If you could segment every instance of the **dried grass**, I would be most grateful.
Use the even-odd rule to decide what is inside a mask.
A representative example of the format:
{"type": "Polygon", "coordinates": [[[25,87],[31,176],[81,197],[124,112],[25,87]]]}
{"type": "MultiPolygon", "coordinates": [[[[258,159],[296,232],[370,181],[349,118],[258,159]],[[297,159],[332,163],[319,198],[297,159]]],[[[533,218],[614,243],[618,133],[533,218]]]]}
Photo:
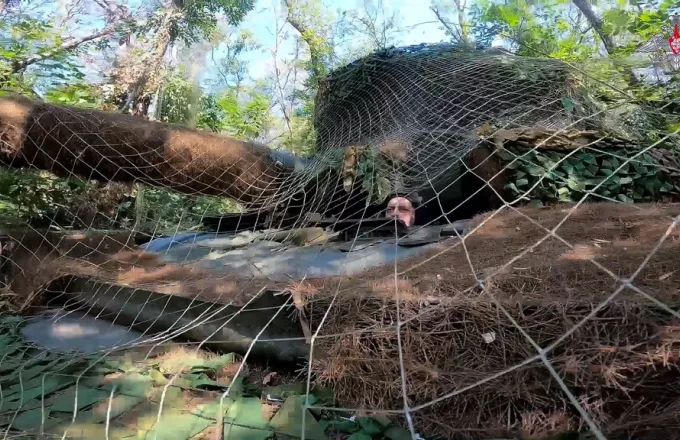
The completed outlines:
{"type": "MultiPolygon", "coordinates": [[[[581,206],[556,232],[575,248],[571,249],[554,237],[530,248],[548,233],[525,218],[529,217],[550,230],[565,218],[569,208],[507,210],[499,214],[477,217],[475,223],[481,226],[464,239],[444,242],[426,258],[399,262],[397,280],[400,303],[401,334],[407,395],[410,407],[425,404],[455,391],[459,394],[413,412],[416,429],[422,434],[470,438],[517,435],[536,438],[583,427],[583,420],[543,363],[536,360],[492,379],[496,375],[538,354],[535,348],[505,313],[540,347],[556,344],[547,357],[566,385],[609,438],[672,438],[680,427],[680,321],[628,287],[570,335],[557,342],[612,294],[619,283],[587,259],[591,257],[619,277],[630,277],[658,243],[680,211],[679,205],[622,205],[602,203],[581,206]],[[505,265],[524,251],[529,251],[479,287],[475,279],[505,265]]],[[[384,267],[362,277],[307,282],[300,291],[306,296],[312,327],[317,327],[341,281],[339,293],[316,342],[325,355],[314,363],[315,381],[332,386],[342,406],[370,409],[403,409],[396,329],[397,318],[394,267],[384,267]]],[[[634,280],[633,285],[675,310],[680,302],[679,230],[674,230],[634,280]]]]}

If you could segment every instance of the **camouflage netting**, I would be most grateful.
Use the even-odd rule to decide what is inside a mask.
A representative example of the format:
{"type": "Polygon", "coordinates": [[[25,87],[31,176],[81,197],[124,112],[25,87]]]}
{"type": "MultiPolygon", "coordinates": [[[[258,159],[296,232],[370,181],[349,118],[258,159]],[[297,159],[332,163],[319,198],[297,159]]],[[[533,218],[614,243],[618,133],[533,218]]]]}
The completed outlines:
{"type": "MultiPolygon", "coordinates": [[[[273,411],[257,415],[258,438],[271,438],[281,417],[298,427],[283,434],[299,439],[304,417],[319,426],[311,440],[336,438],[332,428],[350,422],[339,417],[375,413],[404,423],[390,439],[415,438],[415,434],[452,438],[534,437],[576,431],[600,438],[671,439],[680,431],[678,308],[680,207],[669,202],[680,190],[676,133],[661,130],[664,120],[585,74],[556,61],[518,58],[502,52],[464,52],[445,46],[392,49],[369,57],[334,73],[320,86],[315,118],[319,153],[295,171],[287,166],[291,158],[251,143],[120,115],[0,97],[0,163],[6,167],[42,169],[64,177],[155,186],[194,197],[208,194],[238,201],[243,213],[223,220],[244,233],[236,237],[188,229],[178,219],[170,237],[139,247],[159,232],[154,224],[140,235],[135,223],[116,232],[89,227],[82,231],[19,228],[0,235],[1,306],[15,314],[0,320],[0,371],[11,385],[0,388],[0,425],[11,438],[62,433],[72,420],[85,419],[104,438],[111,427],[124,425],[125,435],[109,433],[111,438],[152,437],[151,427],[174,430],[169,420],[201,421],[190,433],[159,434],[157,438],[222,438],[224,425],[250,422],[233,413],[246,406],[256,413],[266,404],[273,411]],[[143,393],[121,408],[112,390],[90,377],[87,404],[70,388],[83,371],[67,371],[68,381],[44,379],[59,372],[64,358],[89,362],[92,358],[77,352],[57,356],[19,331],[28,315],[42,313],[105,318],[133,337],[129,344],[150,355],[155,345],[195,341],[194,355],[209,347],[244,354],[234,374],[204,374],[199,362],[189,378],[162,369],[153,371],[154,393],[143,393]],[[449,218],[433,217],[405,231],[395,220],[364,222],[383,208],[369,209],[365,194],[378,203],[393,193],[417,193],[444,213],[472,191],[463,177],[473,174],[500,206],[466,222],[441,227],[449,218]],[[283,373],[283,352],[291,370],[304,368],[297,385],[309,391],[315,383],[331,385],[334,399],[310,401],[300,395],[278,399],[262,388],[272,373],[283,373]],[[245,362],[279,353],[253,388],[236,381],[245,362]],[[159,385],[165,396],[201,397],[211,411],[191,416],[175,399],[158,400],[159,385]],[[528,199],[570,202],[545,208],[516,206],[528,199]],[[304,230],[316,230],[319,235],[302,237],[304,230]],[[621,202],[664,200],[663,204],[621,202]],[[319,405],[307,412],[302,402],[319,405]],[[608,94],[607,106],[595,97],[608,94]],[[267,212],[276,204],[279,218],[267,212]],[[349,265],[366,271],[346,272],[349,265]]],[[[108,345],[96,354],[110,380],[139,370],[117,358],[129,345],[108,345]]],[[[88,219],[111,215],[89,195],[80,199],[88,219]]],[[[377,421],[359,420],[355,438],[378,438],[377,421]]]]}
{"type": "Polygon", "coordinates": [[[664,122],[664,117],[630,102],[629,96],[558,60],[520,58],[499,50],[469,51],[442,44],[390,49],[368,56],[332,73],[320,83],[314,116],[317,144],[316,156],[294,172],[281,169],[278,159],[265,157],[263,147],[169,125],[153,123],[121,115],[6,99],[0,100],[0,160],[7,166],[46,169],[65,177],[136,182],[166,187],[191,195],[225,195],[240,203],[246,211],[260,211],[274,206],[290,210],[287,224],[294,224],[302,211],[324,213],[341,206],[345,217],[366,215],[364,201],[349,200],[358,193],[374,202],[383,202],[388,195],[419,193],[424,203],[437,200],[448,208],[467,195],[466,170],[478,166],[467,161],[468,153],[479,146],[498,146],[496,135],[529,128],[540,134],[525,138],[524,148],[547,148],[557,134],[566,130],[577,137],[587,131],[586,144],[580,138],[567,147],[607,150],[616,147],[639,148],[657,140],[655,147],[667,148],[668,139],[652,139],[664,122]]]}
{"type": "Polygon", "coordinates": [[[404,409],[404,390],[415,427],[421,435],[461,439],[536,438],[589,429],[578,409],[582,407],[608,439],[673,439],[680,428],[680,343],[678,336],[680,230],[668,227],[680,211],[680,205],[628,205],[596,202],[572,209],[565,207],[508,209],[477,217],[464,242],[452,237],[426,255],[400,261],[396,267],[384,267],[357,277],[305,281],[296,288],[307,298],[310,326],[319,330],[313,367],[316,382],[332,386],[343,407],[360,408],[367,411],[404,409]],[[546,348],[546,360],[576,399],[574,404],[537,354],[538,347],[546,348]],[[630,287],[622,286],[619,277],[632,279],[630,287]],[[400,340],[395,326],[399,323],[400,340]]]}
{"type": "MultiPolygon", "coordinates": [[[[451,184],[467,170],[462,159],[473,149],[483,144],[479,131],[513,130],[529,127],[553,134],[565,129],[572,132],[591,131],[599,134],[588,143],[591,148],[610,149],[605,137],[630,142],[638,148],[647,142],[652,129],[663,125],[663,117],[632,103],[626,94],[607,86],[560,60],[520,58],[501,50],[462,50],[450,45],[438,44],[387,49],[364,58],[334,72],[321,82],[315,105],[315,127],[317,131],[317,148],[323,155],[321,162],[332,156],[334,150],[355,146],[370,147],[374,151],[367,160],[376,171],[366,174],[379,185],[379,194],[424,192],[427,196],[453,200],[461,195],[460,185],[451,184]]],[[[547,141],[544,136],[535,138],[528,148],[540,147],[547,141]]]]}

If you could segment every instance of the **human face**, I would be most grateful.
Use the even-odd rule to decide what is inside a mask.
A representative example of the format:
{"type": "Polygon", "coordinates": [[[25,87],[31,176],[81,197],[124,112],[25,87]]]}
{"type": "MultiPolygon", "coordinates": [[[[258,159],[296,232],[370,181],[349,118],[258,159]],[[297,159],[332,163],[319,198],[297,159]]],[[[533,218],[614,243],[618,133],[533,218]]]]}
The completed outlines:
{"type": "Polygon", "coordinates": [[[415,219],[415,211],[411,202],[407,199],[403,197],[395,197],[390,200],[387,206],[386,212],[386,216],[392,218],[396,218],[402,221],[407,226],[413,226],[415,219]]]}

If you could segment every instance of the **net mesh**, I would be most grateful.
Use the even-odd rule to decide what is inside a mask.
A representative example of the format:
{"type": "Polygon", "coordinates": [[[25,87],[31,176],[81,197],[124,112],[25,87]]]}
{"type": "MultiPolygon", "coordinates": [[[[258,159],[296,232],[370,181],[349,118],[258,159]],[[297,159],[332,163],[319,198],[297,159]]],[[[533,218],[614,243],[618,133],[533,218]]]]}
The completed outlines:
{"type": "Polygon", "coordinates": [[[6,227],[2,240],[3,314],[0,318],[0,422],[6,438],[42,435],[69,438],[226,438],[286,436],[313,439],[348,436],[488,438],[503,436],[543,437],[577,431],[596,438],[670,438],[678,427],[678,228],[678,132],[666,129],[674,116],[636,104],[627,94],[561,61],[518,58],[502,52],[470,53],[446,46],[421,46],[383,51],[340,69],[321,83],[316,104],[317,155],[301,160],[256,144],[114,114],[35,103],[17,97],[0,99],[0,158],[8,173],[23,173],[36,194],[61,193],[86,180],[100,183],[78,193],[77,202],[57,201],[49,218],[6,227]],[[190,199],[190,209],[149,218],[143,202],[152,198],[161,205],[190,199]],[[237,202],[239,214],[217,215],[215,205],[195,202],[205,195],[237,202]],[[41,170],[41,186],[17,168],[41,170]],[[121,209],[137,211],[133,225],[122,220],[121,209]],[[389,208],[396,196],[407,196],[407,204],[389,208]]]}

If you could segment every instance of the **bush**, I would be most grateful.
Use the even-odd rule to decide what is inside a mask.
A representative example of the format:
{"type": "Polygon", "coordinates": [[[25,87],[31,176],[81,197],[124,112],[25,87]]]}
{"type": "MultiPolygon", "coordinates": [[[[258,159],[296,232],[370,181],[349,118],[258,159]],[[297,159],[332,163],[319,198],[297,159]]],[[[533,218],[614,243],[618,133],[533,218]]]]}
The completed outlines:
{"type": "Polygon", "coordinates": [[[661,200],[666,197],[680,194],[680,182],[676,156],[668,150],[651,149],[647,152],[637,156],[628,163],[623,165],[627,158],[633,158],[640,151],[631,149],[619,149],[600,152],[589,150],[578,151],[568,157],[569,152],[512,149],[498,151],[506,169],[510,170],[509,182],[506,187],[513,196],[539,203],[579,201],[589,190],[603,198],[629,203],[661,200]],[[670,167],[662,166],[670,161],[670,167]]]}

